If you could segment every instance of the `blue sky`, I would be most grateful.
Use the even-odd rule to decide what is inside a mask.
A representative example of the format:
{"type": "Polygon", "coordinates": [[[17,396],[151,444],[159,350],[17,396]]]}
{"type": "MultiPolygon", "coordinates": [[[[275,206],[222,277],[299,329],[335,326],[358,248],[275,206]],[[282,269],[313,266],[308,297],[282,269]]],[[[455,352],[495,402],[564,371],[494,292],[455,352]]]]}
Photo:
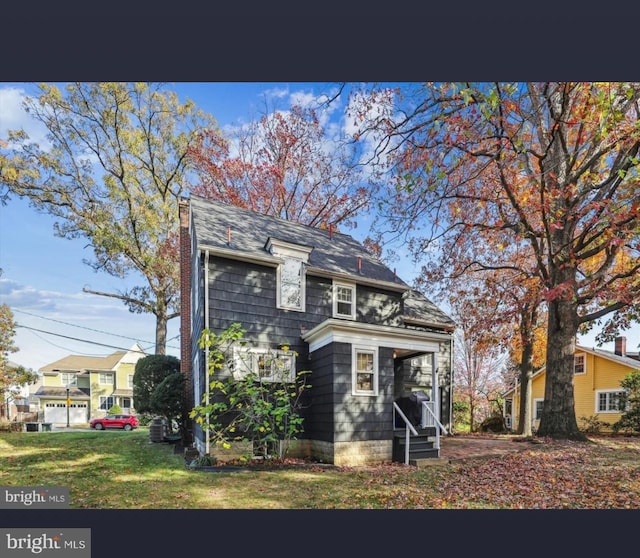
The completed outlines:
{"type": "MultiPolygon", "coordinates": [[[[70,354],[106,355],[120,349],[127,349],[137,341],[143,349],[153,353],[155,344],[155,320],[152,315],[131,314],[120,301],[82,292],[83,287],[105,292],[124,290],[121,281],[104,273],[96,273],[82,262],[83,258],[91,258],[91,251],[86,241],[62,239],[53,235],[53,218],[29,206],[28,201],[12,198],[6,206],[0,206],[0,268],[3,272],[0,278],[0,300],[10,306],[19,325],[15,341],[20,351],[10,354],[10,360],[35,370],[70,354]]],[[[284,109],[294,100],[299,101],[336,88],[338,84],[322,83],[246,83],[189,83],[167,84],[183,99],[189,98],[205,111],[213,115],[223,129],[249,120],[264,109],[265,95],[284,109]]],[[[20,94],[37,94],[36,87],[30,83],[0,83],[0,137],[8,129],[24,127],[34,139],[39,133],[19,108],[20,94]]],[[[179,357],[179,319],[170,320],[167,336],[167,353],[179,357]]],[[[354,231],[344,231],[361,240],[369,229],[364,219],[354,231]]],[[[409,282],[408,269],[403,278],[409,282]]]]}
{"type": "MultiPolygon", "coordinates": [[[[84,286],[97,291],[114,292],[123,288],[121,281],[104,273],[95,273],[81,261],[92,255],[86,241],[62,239],[54,236],[52,218],[31,208],[27,201],[14,198],[5,206],[0,206],[0,267],[3,271],[0,281],[0,301],[10,305],[19,326],[15,341],[20,350],[10,355],[11,360],[34,370],[70,354],[106,355],[120,349],[126,349],[137,342],[150,353],[154,351],[155,321],[151,315],[131,314],[120,301],[81,292],[84,286]]],[[[337,84],[323,83],[186,83],[168,84],[184,100],[187,96],[202,109],[212,114],[223,129],[250,119],[262,110],[266,93],[284,109],[293,99],[301,100],[336,88],[337,84]]],[[[2,83],[0,87],[0,138],[7,129],[23,126],[32,134],[37,134],[19,108],[19,94],[35,93],[34,85],[27,83],[2,83]]],[[[179,319],[170,321],[167,337],[167,353],[179,356],[179,319]]],[[[405,281],[411,282],[417,273],[415,268],[406,257],[402,262],[391,264],[405,281]]],[[[626,333],[628,350],[634,350],[640,339],[640,326],[626,333]]],[[[360,241],[368,233],[368,223],[364,218],[357,228],[348,232],[360,241]]],[[[589,346],[594,345],[595,333],[581,338],[580,342],[589,346]]],[[[613,349],[611,343],[603,348],[613,349]]]]}

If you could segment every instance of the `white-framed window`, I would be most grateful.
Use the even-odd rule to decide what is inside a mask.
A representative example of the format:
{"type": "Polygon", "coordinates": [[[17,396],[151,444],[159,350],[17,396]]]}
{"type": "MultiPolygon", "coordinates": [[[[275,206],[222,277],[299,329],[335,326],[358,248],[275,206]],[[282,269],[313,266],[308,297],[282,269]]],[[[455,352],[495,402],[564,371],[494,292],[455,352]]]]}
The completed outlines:
{"type": "Polygon", "coordinates": [[[132,407],[132,401],[130,397],[122,397],[121,400],[121,407],[124,413],[125,412],[129,412],[129,411],[132,407]]]}
{"type": "Polygon", "coordinates": [[[241,379],[252,374],[264,382],[279,382],[286,383],[295,381],[296,365],[295,352],[287,350],[259,348],[251,348],[247,349],[235,349],[233,374],[234,378],[241,379]]]}
{"type": "Polygon", "coordinates": [[[304,311],[305,307],[305,281],[304,264],[302,260],[295,258],[285,257],[282,263],[278,268],[277,276],[278,286],[278,307],[285,309],[304,311]]]}
{"type": "Polygon", "coordinates": [[[77,374],[75,373],[62,373],[60,374],[61,384],[64,386],[77,386],[77,374]]]}
{"type": "Polygon", "coordinates": [[[133,389],[133,379],[134,375],[132,374],[128,374],[127,379],[127,388],[129,389],[133,389]]]}
{"type": "Polygon", "coordinates": [[[602,390],[596,392],[596,413],[619,413],[625,411],[622,407],[622,402],[625,398],[626,392],[619,390],[602,390]]]}
{"type": "Polygon", "coordinates": [[[114,404],[114,397],[112,396],[100,396],[99,399],[99,408],[102,410],[108,411],[114,404]]]}
{"type": "Polygon", "coordinates": [[[333,317],[355,319],[355,302],[356,288],[355,284],[337,282],[333,282],[333,317]]]}
{"type": "Polygon", "coordinates": [[[585,354],[575,354],[574,357],[574,374],[585,374],[586,370],[585,361],[585,354]]]}
{"type": "Polygon", "coordinates": [[[277,268],[277,287],[276,297],[277,308],[300,311],[305,311],[305,285],[306,279],[305,274],[306,264],[309,260],[309,256],[313,249],[312,247],[285,241],[269,237],[265,247],[272,255],[282,259],[277,268]]]}
{"type": "Polygon", "coordinates": [[[99,384],[113,385],[114,381],[114,374],[110,372],[106,373],[99,373],[99,384]]]}
{"type": "Polygon", "coordinates": [[[374,396],[378,394],[378,362],[377,348],[359,347],[354,346],[352,350],[352,389],[354,395],[363,395],[374,396]]]}
{"type": "Polygon", "coordinates": [[[534,411],[533,420],[536,421],[541,419],[543,409],[544,399],[534,399],[533,403],[534,405],[534,411]]]}

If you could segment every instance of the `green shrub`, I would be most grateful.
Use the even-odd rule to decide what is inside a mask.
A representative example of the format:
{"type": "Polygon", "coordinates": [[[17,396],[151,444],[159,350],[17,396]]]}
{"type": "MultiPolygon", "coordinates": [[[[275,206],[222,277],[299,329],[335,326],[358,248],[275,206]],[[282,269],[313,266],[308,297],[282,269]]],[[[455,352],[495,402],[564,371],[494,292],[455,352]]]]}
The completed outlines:
{"type": "Polygon", "coordinates": [[[625,390],[625,394],[620,401],[621,408],[626,409],[621,418],[613,426],[614,432],[625,431],[637,432],[640,433],[640,371],[636,370],[628,374],[621,382],[621,387],[625,390]]]}
{"type": "Polygon", "coordinates": [[[581,424],[580,425],[580,430],[586,434],[599,434],[603,428],[607,427],[608,423],[600,420],[597,414],[587,417],[580,417],[581,424]]]}
{"type": "MultiPolygon", "coordinates": [[[[191,412],[191,417],[204,428],[208,428],[211,442],[226,448],[230,447],[231,442],[251,442],[256,456],[284,458],[291,442],[303,429],[303,419],[300,414],[303,393],[310,387],[306,382],[307,371],[298,372],[293,382],[283,381],[264,381],[249,368],[240,370],[240,378],[234,378],[230,373],[229,363],[233,362],[233,350],[236,345],[245,345],[243,338],[245,331],[240,324],[234,324],[219,334],[204,330],[200,339],[200,347],[208,349],[209,358],[208,367],[210,376],[209,391],[203,399],[203,404],[195,407],[191,412]]],[[[277,353],[266,352],[263,358],[273,366],[279,366],[280,358],[277,353]]],[[[281,362],[285,368],[287,363],[281,362]]]]}

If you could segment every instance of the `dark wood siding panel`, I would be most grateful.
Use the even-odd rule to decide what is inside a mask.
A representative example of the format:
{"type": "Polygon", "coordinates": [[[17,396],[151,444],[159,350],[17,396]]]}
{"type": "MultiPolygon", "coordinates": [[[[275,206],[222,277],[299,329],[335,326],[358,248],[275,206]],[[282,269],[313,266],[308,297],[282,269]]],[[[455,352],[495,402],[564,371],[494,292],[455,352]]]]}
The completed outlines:
{"type": "Polygon", "coordinates": [[[304,318],[312,328],[332,316],[332,281],[324,278],[311,276],[307,276],[306,287],[306,312],[308,316],[304,318]]]}
{"type": "Polygon", "coordinates": [[[351,363],[352,349],[351,344],[339,343],[334,343],[335,367],[336,372],[334,385],[336,394],[335,417],[335,441],[366,440],[376,440],[389,439],[392,434],[392,412],[394,372],[393,349],[382,347],[378,349],[379,394],[374,397],[352,395],[351,382],[352,367],[351,363]]]}
{"type": "Polygon", "coordinates": [[[222,331],[235,322],[240,323],[247,331],[247,338],[266,344],[275,345],[285,342],[306,359],[307,344],[301,340],[301,331],[311,329],[329,317],[331,311],[327,301],[330,296],[330,285],[324,280],[307,276],[306,287],[306,312],[298,312],[276,308],[276,272],[274,268],[220,258],[212,258],[209,273],[209,297],[210,327],[215,331],[222,331]]]}
{"type": "Polygon", "coordinates": [[[358,285],[356,299],[356,319],[363,322],[389,326],[398,326],[402,325],[402,301],[401,294],[390,291],[386,291],[369,287],[358,285]]]}
{"type": "Polygon", "coordinates": [[[304,438],[332,442],[334,429],[333,406],[334,399],[333,384],[333,356],[330,344],[317,350],[312,354],[309,364],[312,371],[309,380],[311,387],[309,391],[310,405],[304,412],[305,419],[304,428],[305,426],[304,438]]]}

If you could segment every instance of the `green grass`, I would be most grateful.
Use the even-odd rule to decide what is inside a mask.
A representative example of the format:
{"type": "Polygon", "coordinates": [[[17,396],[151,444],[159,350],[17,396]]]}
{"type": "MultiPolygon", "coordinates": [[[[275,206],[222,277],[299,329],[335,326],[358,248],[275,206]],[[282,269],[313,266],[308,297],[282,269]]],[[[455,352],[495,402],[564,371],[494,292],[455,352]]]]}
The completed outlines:
{"type": "MultiPolygon", "coordinates": [[[[88,432],[15,433],[0,433],[0,461],[4,462],[0,475],[0,486],[69,486],[71,508],[132,509],[225,508],[248,509],[277,509],[383,507],[390,489],[388,485],[371,483],[371,473],[364,470],[334,469],[286,470],[215,473],[191,470],[185,467],[183,456],[174,453],[172,445],[151,443],[146,427],[132,432],[114,431],[88,432]]],[[[394,471],[408,473],[405,468],[393,467],[394,471]]]]}
{"type": "Polygon", "coordinates": [[[476,459],[420,469],[395,464],[363,468],[321,468],[215,473],[187,469],[182,454],[175,454],[172,445],[150,443],[147,427],[135,431],[0,433],[0,486],[66,486],[70,490],[70,508],[109,509],[292,509],[521,508],[589,508],[640,507],[640,440],[622,441],[600,440],[593,444],[541,444],[533,450],[502,457],[476,459]]]}

